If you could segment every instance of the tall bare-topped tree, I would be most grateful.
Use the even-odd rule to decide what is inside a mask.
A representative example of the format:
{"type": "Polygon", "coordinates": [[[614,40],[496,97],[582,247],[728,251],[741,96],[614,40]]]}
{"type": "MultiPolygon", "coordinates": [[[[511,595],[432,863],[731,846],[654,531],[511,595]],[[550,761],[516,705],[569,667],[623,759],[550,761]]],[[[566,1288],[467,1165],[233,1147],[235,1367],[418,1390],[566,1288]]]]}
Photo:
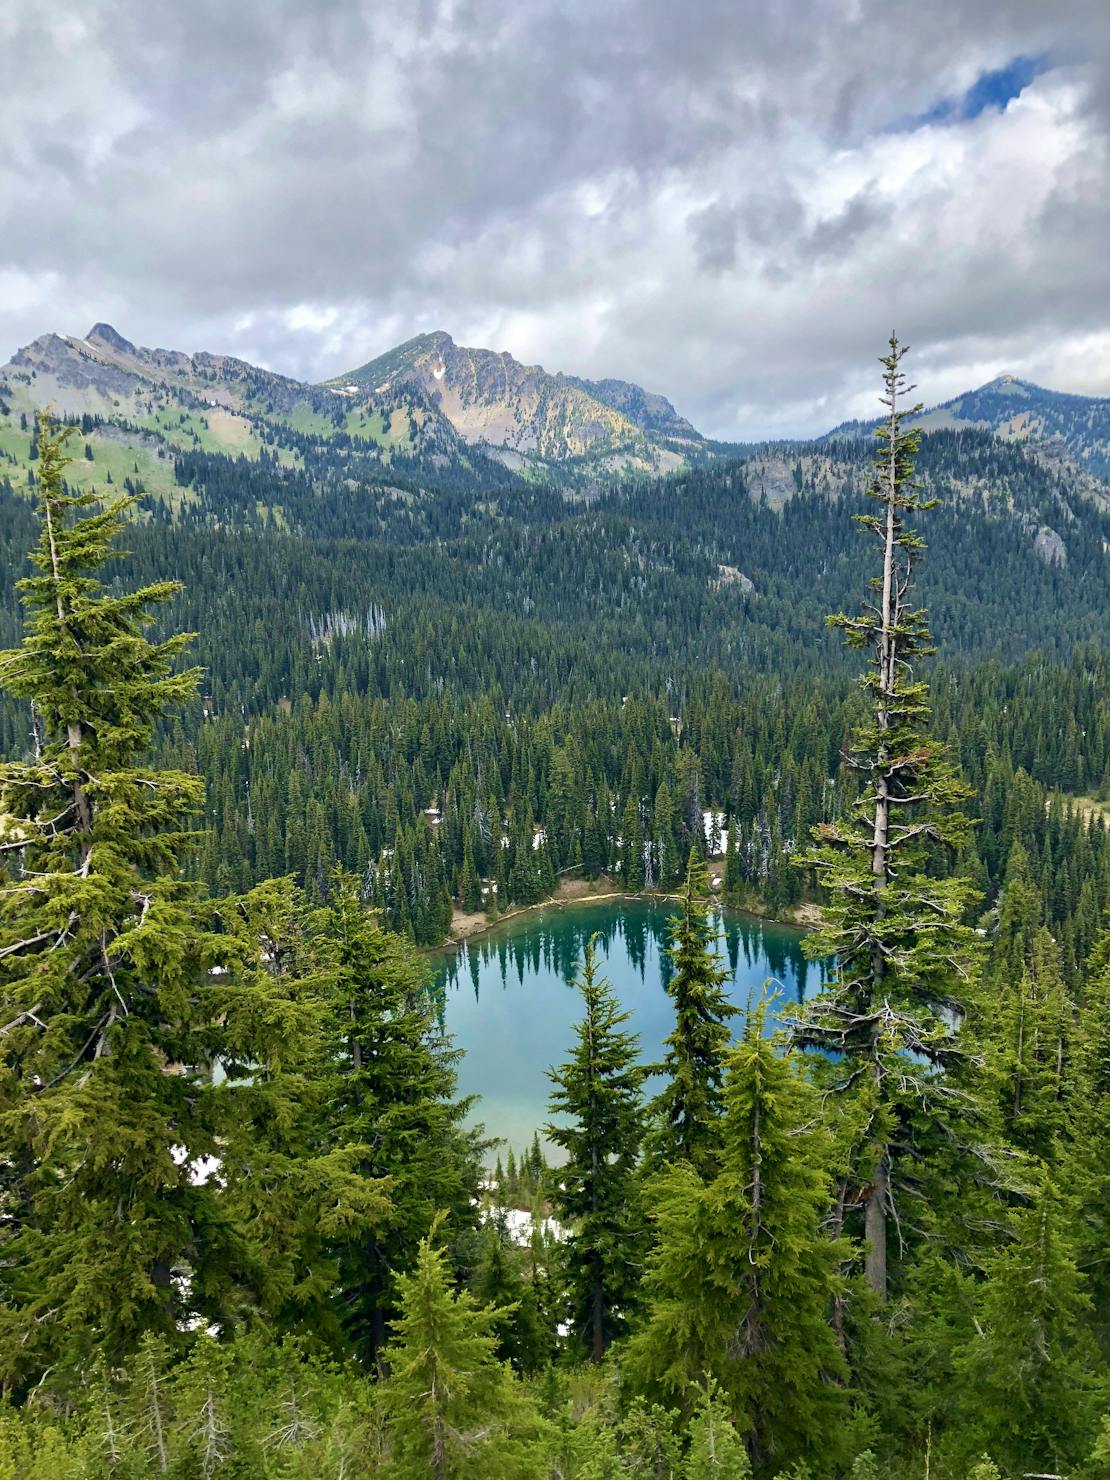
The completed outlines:
{"type": "Polygon", "coordinates": [[[913,478],[920,433],[905,423],[921,406],[906,406],[912,390],[901,368],[906,349],[893,334],[882,362],[885,415],[876,432],[878,443],[869,493],[879,509],[855,517],[881,549],[881,572],[870,583],[873,594],[858,615],[837,614],[828,618],[852,647],[870,651],[870,665],[860,682],[871,703],[844,759],[861,777],[859,795],[846,817],[814,829],[816,844],[799,861],[812,868],[828,893],[825,927],[806,944],[811,956],[836,956],[832,987],[801,1010],[792,1024],[795,1041],[836,1054],[844,1071],[839,1084],[864,1098],[854,1182],[847,1199],[864,1205],[867,1281],[879,1296],[886,1295],[888,1222],[897,1211],[896,1190],[901,1167],[912,1177],[912,1141],[924,1122],[955,1104],[959,1092],[937,1073],[963,1056],[957,1039],[962,989],[973,963],[975,934],[960,922],[971,887],[938,863],[969,838],[971,823],[959,807],[970,794],[939,742],[929,736],[929,687],[915,675],[918,660],[934,652],[924,612],[911,601],[913,569],[925,545],[906,520],[909,514],[933,507],[913,478]]]}

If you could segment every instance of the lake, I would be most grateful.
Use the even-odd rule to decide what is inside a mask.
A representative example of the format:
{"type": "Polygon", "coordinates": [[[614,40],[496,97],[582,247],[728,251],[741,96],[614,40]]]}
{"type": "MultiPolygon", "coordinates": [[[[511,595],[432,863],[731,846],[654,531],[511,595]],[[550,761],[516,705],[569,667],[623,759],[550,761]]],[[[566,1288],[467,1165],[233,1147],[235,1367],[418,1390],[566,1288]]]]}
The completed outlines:
{"type": "MultiPolygon", "coordinates": [[[[574,1026],[581,1015],[581,996],[570,984],[588,938],[597,932],[604,972],[631,1018],[628,1026],[639,1034],[642,1059],[657,1062],[673,1023],[672,1003],[665,989],[670,964],[666,952],[668,926],[679,907],[672,901],[610,900],[547,907],[522,914],[488,933],[434,959],[437,987],[443,997],[445,1025],[464,1054],[458,1069],[460,1092],[482,1097],[472,1117],[519,1152],[547,1120],[548,1067],[565,1061],[572,1044],[574,1026]]],[[[718,952],[731,973],[731,999],[743,1009],[757,997],[769,977],[780,985],[779,1012],[821,988],[824,968],[802,956],[801,930],[728,910],[715,912],[718,952]]]]}

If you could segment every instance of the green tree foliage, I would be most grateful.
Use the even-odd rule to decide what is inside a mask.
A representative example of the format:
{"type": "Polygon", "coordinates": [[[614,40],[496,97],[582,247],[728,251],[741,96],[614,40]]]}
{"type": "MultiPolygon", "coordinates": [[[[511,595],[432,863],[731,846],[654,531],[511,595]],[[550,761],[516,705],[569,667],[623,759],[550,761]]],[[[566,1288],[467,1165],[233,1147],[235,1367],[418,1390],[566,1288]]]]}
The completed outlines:
{"type": "Polygon", "coordinates": [[[396,1275],[410,1268],[420,1240],[427,1235],[437,1215],[448,1216],[450,1233],[472,1225],[478,1177],[478,1146],[461,1124],[471,1104],[455,1097],[455,1055],[439,1029],[423,963],[405,940],[388,932],[367,912],[356,877],[338,869],[331,878],[328,902],[314,922],[328,959],[334,1039],[330,1047],[329,1103],[321,1121],[336,1148],[359,1146],[358,1170],[364,1179],[381,1179],[389,1189],[389,1216],[354,1237],[339,1237],[333,1245],[339,1261],[341,1317],[354,1350],[371,1366],[378,1361],[396,1302],[396,1275]]]}
{"type": "Polygon", "coordinates": [[[200,976],[212,953],[178,869],[183,821],[201,804],[201,782],[176,770],[153,770],[142,761],[158,717],[195,695],[197,671],[173,671],[188,638],[148,639],[152,610],[174,593],[168,581],[123,594],[108,594],[97,579],[125,522],[126,499],[95,509],[93,497],[64,492],[64,434],[44,415],[39,426],[39,540],[32,557],[36,572],[21,582],[27,630],[21,646],[0,656],[0,681],[33,708],[33,753],[0,766],[0,810],[5,877],[0,902],[0,1156],[3,1202],[0,1344],[7,1383],[89,1359],[91,1347],[122,1355],[151,1327],[172,1331],[183,1310],[176,1275],[186,1264],[198,1272],[216,1252],[205,1236],[211,1194],[190,1177],[190,1162],[217,1149],[200,1078],[208,1059],[210,1018],[200,976]]]}
{"type": "MultiPolygon", "coordinates": [[[[336,1117],[336,1050],[349,1021],[338,1022],[334,964],[315,933],[310,910],[290,879],[280,879],[223,902],[220,916],[230,968],[211,990],[221,1019],[221,1072],[208,1093],[220,1109],[219,1167],[212,1177],[222,1186],[219,1204],[234,1235],[246,1246],[250,1262],[247,1297],[279,1330],[312,1329],[322,1338],[340,1342],[334,1299],[342,1246],[381,1235],[396,1217],[393,1181],[373,1164],[366,1124],[345,1123],[336,1117]]],[[[221,1284],[199,1288],[211,1301],[223,1295],[225,1319],[239,1314],[221,1284]]]]}
{"type": "Polygon", "coordinates": [[[479,1308],[467,1292],[452,1294],[444,1253],[422,1242],[412,1274],[400,1276],[401,1312],[388,1356],[390,1374],[379,1391],[389,1425],[385,1474],[400,1480],[467,1480],[476,1474],[529,1480],[536,1472],[540,1444],[539,1419],[508,1367],[496,1358],[495,1312],[479,1308]]]}
{"type": "Polygon", "coordinates": [[[781,1057],[763,1033],[763,1009],[749,1015],[740,1045],[729,1054],[718,1171],[704,1182],[686,1161],[652,1179],[646,1192],[657,1241],[643,1280],[648,1317],[630,1343],[629,1362],[639,1381],[671,1405],[687,1408],[701,1384],[714,1382],[755,1458],[761,1465],[835,1453],[845,1420],[842,1358],[828,1316],[838,1280],[837,1265],[845,1250],[826,1236],[821,1225],[830,1201],[830,1141],[820,1122],[817,1094],[804,1078],[794,1056],[781,1057]]]}
{"type": "Polygon", "coordinates": [[[1095,1374],[1098,1359],[1085,1320],[1089,1302],[1070,1230],[1073,1211],[1049,1179],[1044,1179],[1029,1207],[1015,1213],[1015,1237],[989,1261],[986,1279],[978,1292],[975,1333],[955,1360],[960,1419],[953,1436],[971,1456],[986,1451],[1013,1472],[1067,1472],[1089,1452],[1107,1389],[1095,1374]]]}
{"type": "Polygon", "coordinates": [[[713,950],[715,931],[709,915],[707,866],[692,848],[681,898],[681,913],[674,924],[670,950],[673,973],[666,986],[675,1008],[675,1027],[666,1040],[662,1069],[667,1082],[650,1106],[654,1124],[650,1144],[650,1156],[661,1161],[684,1159],[699,1172],[708,1172],[714,1166],[726,1052],[732,1040],[728,1022],[738,1011],[722,990],[728,974],[713,950]]]}
{"type": "Polygon", "coordinates": [[[1050,1163],[1056,1159],[1058,1144],[1066,1126],[1065,1087],[1065,1061],[1071,1045],[1073,1011],[1061,972],[1059,948],[1043,926],[1032,939],[1028,961],[1022,961],[1017,977],[997,985],[995,999],[986,1009],[993,1017],[987,1042],[984,1086],[996,1096],[996,1108],[1007,1141],[1024,1152],[1050,1163]]]}
{"type": "Polygon", "coordinates": [[[537,1371],[553,1354],[553,1342],[545,1326],[537,1298],[535,1270],[527,1280],[520,1266],[520,1253],[512,1244],[501,1220],[495,1218],[488,1221],[482,1232],[479,1260],[473,1276],[471,1288],[476,1300],[495,1314],[493,1329],[498,1341],[497,1352],[499,1359],[509,1362],[514,1371],[527,1374],[537,1371]]]}
{"type": "Polygon", "coordinates": [[[683,1469],[683,1480],[750,1480],[751,1468],[746,1445],[730,1418],[727,1406],[711,1386],[707,1385],[692,1416],[689,1427],[689,1449],[683,1469]]]}
{"type": "Polygon", "coordinates": [[[635,1303],[642,1246],[642,1217],[638,1196],[636,1163],[643,1132],[641,1093],[644,1071],[638,1062],[638,1038],[623,1028],[630,1015],[621,1011],[607,980],[599,974],[595,938],[590,938],[577,979],[584,1009],[571,1059],[548,1074],[555,1087],[550,1100],[551,1113],[564,1118],[546,1128],[547,1137],[567,1155],[552,1194],[553,1205],[570,1230],[564,1246],[571,1329],[578,1344],[594,1361],[600,1361],[612,1339],[626,1330],[629,1313],[635,1303]]]}
{"type": "Polygon", "coordinates": [[[926,507],[913,478],[920,433],[905,427],[907,384],[900,366],[905,350],[893,336],[883,361],[885,418],[876,431],[879,442],[871,494],[881,511],[856,516],[862,528],[880,542],[882,572],[870,582],[873,594],[859,616],[836,615],[829,622],[844,631],[850,647],[869,650],[871,662],[862,682],[870,710],[854,734],[851,763],[861,782],[858,798],[842,819],[816,828],[817,845],[803,859],[816,872],[826,893],[826,925],[806,945],[816,956],[835,955],[837,973],[831,990],[808,1004],[795,1020],[796,1041],[837,1054],[846,1071],[842,1083],[868,1099],[867,1131],[858,1153],[859,1176],[864,1188],[866,1269],[871,1289],[886,1296],[888,1225],[899,1196],[900,1152],[925,1117],[946,1113],[954,1092],[937,1072],[962,1057],[951,1015],[962,1012],[961,989],[970,973],[972,933],[963,922],[969,894],[967,882],[930,865],[930,849],[957,849],[969,840],[969,819],[956,808],[969,796],[940,742],[929,737],[929,687],[915,675],[920,658],[932,652],[925,614],[910,602],[911,580],[923,541],[905,524],[907,514],[926,507]]]}
{"type": "Polygon", "coordinates": [[[1072,1189],[1078,1214],[1073,1228],[1079,1264],[1087,1280],[1100,1338],[1104,1343],[1110,1333],[1110,1274],[1105,1253],[1110,1246],[1110,1163],[1104,1151],[1110,1143],[1110,933],[1105,934],[1092,954],[1089,978],[1076,1031],[1073,1073],[1067,1089],[1070,1150],[1064,1161],[1064,1173],[1072,1189]]]}

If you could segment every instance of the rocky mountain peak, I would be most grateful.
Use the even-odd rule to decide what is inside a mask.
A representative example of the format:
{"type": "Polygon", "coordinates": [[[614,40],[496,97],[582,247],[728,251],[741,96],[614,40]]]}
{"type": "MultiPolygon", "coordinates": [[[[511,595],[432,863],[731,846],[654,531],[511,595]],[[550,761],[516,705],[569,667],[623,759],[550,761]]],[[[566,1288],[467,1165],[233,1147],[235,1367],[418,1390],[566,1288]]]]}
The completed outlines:
{"type": "Polygon", "coordinates": [[[690,456],[701,456],[705,439],[663,398],[622,380],[589,381],[518,361],[511,352],[461,346],[443,330],[421,334],[327,384],[350,395],[358,389],[371,394],[390,392],[403,384],[421,391],[467,443],[479,444],[516,466],[516,460],[534,458],[557,462],[589,456],[609,461],[614,469],[631,465],[655,472],[682,465],[690,456]]]}
{"type": "Polygon", "coordinates": [[[85,337],[88,343],[101,346],[114,352],[132,355],[136,354],[136,347],[109,324],[102,322],[98,322],[93,326],[85,337]]]}

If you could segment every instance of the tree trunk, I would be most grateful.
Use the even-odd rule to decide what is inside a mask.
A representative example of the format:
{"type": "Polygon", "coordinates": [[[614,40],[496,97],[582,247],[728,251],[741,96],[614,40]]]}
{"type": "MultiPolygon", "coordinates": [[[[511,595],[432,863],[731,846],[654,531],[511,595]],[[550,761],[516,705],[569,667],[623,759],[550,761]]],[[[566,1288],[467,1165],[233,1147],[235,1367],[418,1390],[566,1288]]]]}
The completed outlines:
{"type": "Polygon", "coordinates": [[[592,1296],[591,1327],[591,1360],[596,1363],[600,1363],[605,1355],[604,1306],[604,1293],[601,1268],[595,1257],[595,1275],[592,1296]]]}
{"type": "Polygon", "coordinates": [[[865,1237],[867,1246],[865,1258],[865,1275],[870,1288],[885,1301],[887,1288],[887,1260],[886,1237],[888,1176],[885,1153],[879,1157],[875,1167],[872,1190],[867,1200],[865,1212],[865,1237]]]}
{"type": "MultiPolygon", "coordinates": [[[[885,738],[890,722],[888,703],[898,681],[894,568],[896,472],[896,393],[892,388],[888,480],[885,524],[883,569],[877,657],[880,688],[876,710],[879,739],[874,785],[874,822],[871,864],[874,890],[876,920],[880,922],[886,913],[885,892],[889,879],[890,796],[886,769],[889,758],[885,738]]],[[[870,1288],[885,1301],[887,1284],[886,1233],[888,1190],[887,1147],[878,1152],[865,1212],[865,1274],[870,1288]]],[[[880,1001],[885,962],[877,940],[871,951],[870,1010],[875,1014],[880,1001]]],[[[878,1041],[879,1031],[877,1020],[872,1030],[873,1071],[878,1082],[880,1075],[878,1041]]]]}

